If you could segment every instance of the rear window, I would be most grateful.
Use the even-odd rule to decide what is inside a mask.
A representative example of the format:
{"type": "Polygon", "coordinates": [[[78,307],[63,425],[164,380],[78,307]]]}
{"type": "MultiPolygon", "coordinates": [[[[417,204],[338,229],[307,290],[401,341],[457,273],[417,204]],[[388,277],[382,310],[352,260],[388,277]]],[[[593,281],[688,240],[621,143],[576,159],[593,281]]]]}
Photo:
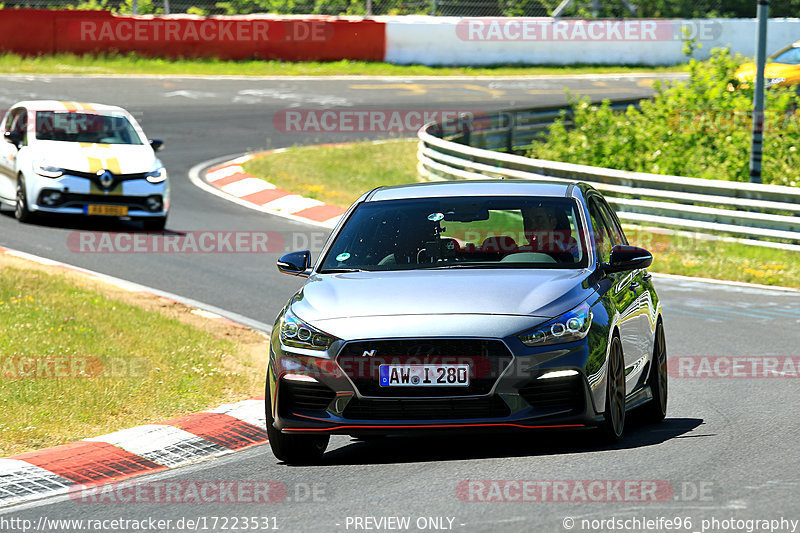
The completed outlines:
{"type": "Polygon", "coordinates": [[[347,270],[408,270],[442,268],[584,268],[588,262],[576,201],[565,198],[508,197],[455,197],[364,202],[352,214],[336,237],[322,263],[321,273],[347,270]]]}
{"type": "Polygon", "coordinates": [[[36,138],[40,140],[49,140],[67,142],[77,142],[111,144],[127,144],[142,145],[143,141],[127,118],[123,115],[74,112],[42,111],[36,111],[36,138]]]}

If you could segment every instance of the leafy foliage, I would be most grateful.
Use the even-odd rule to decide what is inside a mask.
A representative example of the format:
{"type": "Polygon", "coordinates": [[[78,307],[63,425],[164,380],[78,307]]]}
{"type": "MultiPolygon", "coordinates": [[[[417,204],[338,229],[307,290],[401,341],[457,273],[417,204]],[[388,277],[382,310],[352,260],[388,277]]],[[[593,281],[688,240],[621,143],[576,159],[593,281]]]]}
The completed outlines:
{"type": "MultiPolygon", "coordinates": [[[[751,133],[752,88],[729,93],[727,86],[742,58],[732,57],[727,49],[715,49],[708,61],[690,61],[690,80],[670,83],[658,82],[654,99],[642,102],[638,110],[632,106],[623,113],[613,112],[608,101],[593,106],[588,98],[572,98],[573,127],[568,127],[563,117],[550,128],[545,141],[533,147],[529,153],[530,157],[659,174],[748,182],[751,133]]],[[[800,97],[794,90],[774,88],[768,91],[764,141],[763,179],[765,183],[799,186],[800,153],[796,147],[800,125],[800,115],[797,111],[800,97]]]]}

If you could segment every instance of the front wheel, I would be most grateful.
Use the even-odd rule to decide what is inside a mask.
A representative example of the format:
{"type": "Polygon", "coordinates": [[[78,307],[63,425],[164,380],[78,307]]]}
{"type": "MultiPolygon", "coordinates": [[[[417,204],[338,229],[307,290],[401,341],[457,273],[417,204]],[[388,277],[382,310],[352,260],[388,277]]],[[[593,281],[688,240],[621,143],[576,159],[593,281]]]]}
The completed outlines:
{"type": "Polygon", "coordinates": [[[626,397],[624,361],[620,338],[615,335],[612,339],[608,362],[605,412],[603,416],[604,420],[599,427],[600,437],[603,443],[612,444],[620,440],[624,431],[626,415],[626,397]]]}
{"type": "Polygon", "coordinates": [[[654,345],[653,356],[650,367],[647,383],[653,395],[652,400],[643,406],[641,410],[644,420],[653,423],[661,422],[665,418],[666,414],[668,394],[668,382],[667,353],[663,325],[659,322],[657,327],[654,345]]]}
{"type": "Polygon", "coordinates": [[[33,217],[33,213],[29,210],[24,183],[21,177],[17,180],[15,211],[15,218],[21,222],[30,222],[33,217]]]}
{"type": "Polygon", "coordinates": [[[275,427],[273,418],[269,393],[269,384],[267,388],[265,401],[266,427],[270,446],[276,458],[288,464],[314,464],[319,462],[326,449],[330,439],[330,435],[292,435],[283,433],[275,427]]]}

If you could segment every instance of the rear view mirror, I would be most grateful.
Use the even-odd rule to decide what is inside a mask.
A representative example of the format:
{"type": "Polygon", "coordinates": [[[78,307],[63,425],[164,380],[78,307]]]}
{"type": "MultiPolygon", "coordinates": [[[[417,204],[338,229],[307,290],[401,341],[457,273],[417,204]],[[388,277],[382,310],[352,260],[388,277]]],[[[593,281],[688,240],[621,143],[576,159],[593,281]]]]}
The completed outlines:
{"type": "Polygon", "coordinates": [[[638,247],[626,245],[617,245],[612,248],[609,262],[602,265],[603,270],[608,273],[627,271],[646,268],[652,263],[652,254],[648,251],[638,247]]]}
{"type": "Polygon", "coordinates": [[[277,267],[280,272],[292,275],[306,277],[310,274],[310,258],[311,254],[309,250],[291,252],[280,257],[277,262],[277,267]]]}
{"type": "Polygon", "coordinates": [[[158,152],[159,151],[163,148],[164,142],[163,140],[157,139],[151,139],[150,138],[149,143],[154,152],[158,152]]]}
{"type": "Polygon", "coordinates": [[[18,147],[23,141],[23,133],[19,131],[7,131],[3,134],[6,141],[13,144],[18,147]]]}

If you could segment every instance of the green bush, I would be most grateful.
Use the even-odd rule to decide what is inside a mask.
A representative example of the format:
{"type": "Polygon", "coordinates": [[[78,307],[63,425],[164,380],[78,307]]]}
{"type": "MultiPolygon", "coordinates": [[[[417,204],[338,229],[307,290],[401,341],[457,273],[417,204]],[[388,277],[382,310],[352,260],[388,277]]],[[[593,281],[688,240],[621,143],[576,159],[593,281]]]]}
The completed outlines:
{"type": "MultiPolygon", "coordinates": [[[[638,110],[632,106],[622,113],[612,111],[607,100],[600,105],[591,105],[589,98],[572,98],[573,127],[569,128],[564,124],[564,116],[551,126],[544,141],[535,145],[528,153],[530,157],[642,172],[748,182],[751,133],[752,88],[729,93],[727,86],[742,59],[732,57],[727,49],[715,49],[708,61],[691,60],[689,81],[656,82],[654,99],[642,102],[638,110]]],[[[800,154],[796,147],[800,125],[800,115],[797,111],[800,97],[792,88],[773,88],[768,91],[764,141],[763,177],[764,183],[794,186],[800,185],[800,154]]]]}

